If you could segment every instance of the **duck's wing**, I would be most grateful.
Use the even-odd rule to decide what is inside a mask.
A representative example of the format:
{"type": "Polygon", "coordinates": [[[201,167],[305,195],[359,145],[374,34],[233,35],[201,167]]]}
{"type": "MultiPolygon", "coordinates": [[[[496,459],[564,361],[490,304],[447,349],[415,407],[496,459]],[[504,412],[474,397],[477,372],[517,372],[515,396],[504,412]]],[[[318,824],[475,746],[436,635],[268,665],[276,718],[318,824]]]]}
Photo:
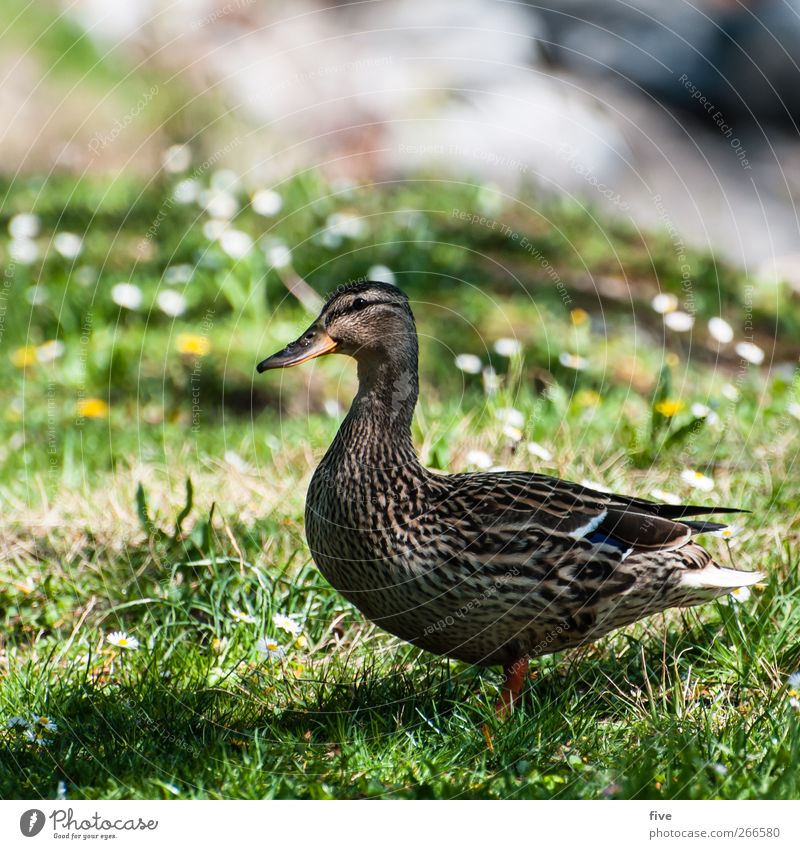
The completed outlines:
{"type": "Polygon", "coordinates": [[[742,512],[732,508],[706,507],[695,505],[671,505],[597,491],[579,484],[542,475],[511,472],[449,475],[448,499],[455,515],[462,517],[458,524],[466,523],[480,533],[481,528],[494,535],[502,531],[517,539],[529,532],[561,540],[566,546],[571,541],[583,540],[598,545],[615,545],[623,551],[656,551],[676,549],[687,543],[693,534],[724,528],[724,524],[702,521],[682,521],[688,517],[705,514],[742,512]]]}

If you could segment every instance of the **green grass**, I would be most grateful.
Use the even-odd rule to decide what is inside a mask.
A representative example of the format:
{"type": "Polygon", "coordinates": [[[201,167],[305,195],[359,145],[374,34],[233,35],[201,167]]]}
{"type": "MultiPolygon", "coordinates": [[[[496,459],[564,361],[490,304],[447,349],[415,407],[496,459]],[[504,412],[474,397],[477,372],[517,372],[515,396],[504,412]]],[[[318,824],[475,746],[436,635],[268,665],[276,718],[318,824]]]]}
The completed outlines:
{"type": "Polygon", "coordinates": [[[675,247],[666,235],[643,236],[582,209],[530,196],[515,201],[473,184],[427,180],[333,189],[315,174],[303,174],[278,187],[286,205],[278,217],[264,220],[245,207],[235,225],[268,245],[278,238],[291,247],[294,268],[320,292],[365,274],[376,262],[389,266],[415,302],[422,347],[422,395],[414,435],[426,463],[438,469],[464,470],[470,449],[482,449],[502,466],[539,470],[644,496],[658,487],[688,499],[748,507],[731,546],[712,536],[705,541],[721,562],[767,570],[768,582],[743,603],[728,600],[647,620],[586,649],[535,660],[524,706],[505,724],[492,714],[500,675],[423,654],[377,631],[327,585],[310,561],[303,534],[303,497],[310,475],[333,434],[356,384],[352,365],[337,357],[280,375],[255,376],[254,364],[286,342],[312,318],[290,296],[259,248],[237,263],[204,237],[198,208],[170,202],[171,183],[35,181],[3,187],[2,219],[33,209],[42,217],[41,260],[30,266],[6,261],[0,367],[7,402],[0,417],[0,501],[2,505],[0,717],[48,714],[59,726],[47,747],[28,742],[18,728],[0,732],[0,797],[52,797],[63,780],[70,798],[159,797],[798,798],[799,716],[790,703],[785,679],[799,668],[798,440],[796,354],[798,319],[782,289],[754,290],[739,272],[690,254],[691,289],[684,288],[675,247]],[[721,313],[741,336],[748,321],[774,369],[757,369],[708,341],[704,319],[721,313]],[[665,332],[648,302],[660,288],[691,300],[697,321],[693,336],[665,332]],[[178,262],[193,265],[185,315],[173,320],[154,306],[163,271],[178,262]],[[498,369],[500,389],[487,397],[480,378],[454,369],[453,355],[474,352],[498,369]],[[65,228],[84,235],[84,251],[74,263],[54,253],[49,238],[65,228]],[[334,243],[323,234],[331,213],[363,215],[361,230],[334,243]],[[144,293],[140,311],[119,310],[109,291],[119,281],[133,281],[144,293]],[[520,445],[503,434],[498,410],[519,409],[527,422],[520,445]],[[702,471],[716,481],[710,493],[694,492],[679,478],[685,467],[702,471]],[[521,339],[525,356],[508,360],[492,351],[493,341],[508,335],[521,339]],[[291,614],[304,628],[300,644],[271,624],[273,613],[291,614]],[[121,628],[140,640],[138,651],[115,650],[103,638],[121,628]],[[265,660],[255,645],[264,635],[281,639],[286,658],[265,660]],[[76,405],[91,397],[109,403],[109,415],[80,418],[76,405]],[[185,332],[208,337],[206,356],[179,352],[185,332]],[[66,348],[53,363],[31,362],[43,344],[57,338],[66,348]],[[576,372],[559,363],[559,353],[580,353],[588,368],[576,372]],[[676,416],[666,419],[655,407],[664,398],[685,403],[676,416]],[[530,439],[552,451],[552,461],[539,460],[524,449],[530,439]],[[717,421],[696,419],[691,404],[711,406],[717,421]],[[463,221],[453,210],[486,217],[487,223],[463,221]],[[235,623],[232,608],[255,621],[235,623]],[[146,251],[136,247],[154,226],[146,251]]]}

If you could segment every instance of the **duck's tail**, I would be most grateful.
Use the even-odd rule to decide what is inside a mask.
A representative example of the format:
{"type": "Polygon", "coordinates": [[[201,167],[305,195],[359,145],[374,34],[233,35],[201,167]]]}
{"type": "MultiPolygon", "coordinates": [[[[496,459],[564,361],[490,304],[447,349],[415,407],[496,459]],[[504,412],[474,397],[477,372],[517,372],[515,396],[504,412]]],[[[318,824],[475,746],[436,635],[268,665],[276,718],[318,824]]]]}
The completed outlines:
{"type": "Polygon", "coordinates": [[[719,566],[712,563],[700,569],[686,569],[681,576],[681,587],[688,589],[695,589],[709,597],[713,597],[725,595],[737,589],[754,585],[765,580],[765,574],[761,572],[747,572],[719,566]]]}

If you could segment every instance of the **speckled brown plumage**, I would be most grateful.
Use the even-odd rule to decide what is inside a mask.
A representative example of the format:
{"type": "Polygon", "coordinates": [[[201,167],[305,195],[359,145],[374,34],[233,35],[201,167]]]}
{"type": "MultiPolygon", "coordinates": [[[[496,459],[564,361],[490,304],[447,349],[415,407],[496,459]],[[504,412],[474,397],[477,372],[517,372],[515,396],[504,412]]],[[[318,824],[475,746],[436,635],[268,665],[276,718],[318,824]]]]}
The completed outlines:
{"type": "Polygon", "coordinates": [[[389,632],[432,652],[478,664],[503,664],[509,670],[517,660],[591,642],[617,628],[671,607],[694,605],[760,579],[760,575],[716,567],[708,553],[691,539],[694,533],[723,527],[689,517],[728,509],[668,505],[604,493],[542,475],[517,472],[441,475],[424,469],[411,440],[411,422],[418,394],[416,329],[408,301],[401,291],[385,284],[361,283],[339,289],[328,301],[316,323],[299,340],[260,365],[260,370],[291,365],[336,350],[357,359],[360,388],[349,412],[310,482],[305,517],[307,539],[316,564],[333,586],[371,620],[389,632]]]}

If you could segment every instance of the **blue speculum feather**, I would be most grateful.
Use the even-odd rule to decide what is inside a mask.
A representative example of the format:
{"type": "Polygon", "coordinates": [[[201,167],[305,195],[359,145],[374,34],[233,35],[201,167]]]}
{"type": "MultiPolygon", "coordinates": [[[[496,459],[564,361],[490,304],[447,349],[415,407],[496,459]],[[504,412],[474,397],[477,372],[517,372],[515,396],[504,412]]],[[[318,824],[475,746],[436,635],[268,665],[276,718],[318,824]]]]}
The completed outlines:
{"type": "Polygon", "coordinates": [[[597,545],[604,544],[613,546],[626,553],[631,547],[629,543],[624,542],[605,532],[601,531],[595,531],[585,538],[590,542],[597,545]]]}

